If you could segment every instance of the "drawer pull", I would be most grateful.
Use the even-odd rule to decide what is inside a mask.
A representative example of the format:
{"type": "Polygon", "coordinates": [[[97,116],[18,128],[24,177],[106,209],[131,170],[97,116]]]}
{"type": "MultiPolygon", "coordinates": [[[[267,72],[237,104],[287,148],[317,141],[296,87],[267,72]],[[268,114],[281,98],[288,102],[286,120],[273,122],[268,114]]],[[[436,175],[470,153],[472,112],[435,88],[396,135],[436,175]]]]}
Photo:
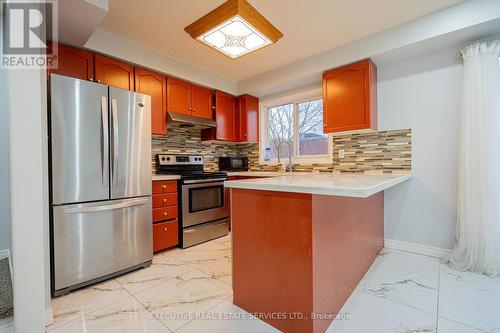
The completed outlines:
{"type": "Polygon", "coordinates": [[[167,201],[167,199],[165,197],[163,200],[163,203],[166,203],[167,201]]]}
{"type": "Polygon", "coordinates": [[[167,232],[167,227],[165,227],[164,230],[164,232],[167,232]]]}
{"type": "Polygon", "coordinates": [[[169,214],[166,212],[164,212],[163,215],[166,216],[169,214]]]}
{"type": "Polygon", "coordinates": [[[165,189],[166,189],[166,185],[162,185],[162,188],[165,189]]]}

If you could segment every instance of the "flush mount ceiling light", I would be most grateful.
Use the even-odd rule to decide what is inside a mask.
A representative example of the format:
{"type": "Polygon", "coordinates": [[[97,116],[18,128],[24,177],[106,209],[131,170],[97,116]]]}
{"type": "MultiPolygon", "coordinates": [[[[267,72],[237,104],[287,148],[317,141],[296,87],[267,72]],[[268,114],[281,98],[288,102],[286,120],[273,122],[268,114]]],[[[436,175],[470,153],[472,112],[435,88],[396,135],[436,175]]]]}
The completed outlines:
{"type": "Polygon", "coordinates": [[[231,58],[234,59],[274,43],[284,35],[276,28],[263,16],[245,0],[229,0],[184,29],[193,38],[231,58]]]}

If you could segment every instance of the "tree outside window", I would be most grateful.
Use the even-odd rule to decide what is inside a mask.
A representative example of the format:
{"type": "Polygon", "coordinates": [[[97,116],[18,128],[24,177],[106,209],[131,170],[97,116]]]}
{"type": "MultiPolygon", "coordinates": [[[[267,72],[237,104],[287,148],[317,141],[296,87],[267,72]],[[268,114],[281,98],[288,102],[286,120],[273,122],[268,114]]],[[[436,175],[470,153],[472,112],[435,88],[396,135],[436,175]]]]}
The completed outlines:
{"type": "Polygon", "coordinates": [[[288,159],[291,153],[294,157],[328,155],[328,138],[323,132],[323,108],[321,99],[287,104],[271,107],[267,109],[267,144],[270,149],[270,158],[279,162],[283,159],[288,159]]]}

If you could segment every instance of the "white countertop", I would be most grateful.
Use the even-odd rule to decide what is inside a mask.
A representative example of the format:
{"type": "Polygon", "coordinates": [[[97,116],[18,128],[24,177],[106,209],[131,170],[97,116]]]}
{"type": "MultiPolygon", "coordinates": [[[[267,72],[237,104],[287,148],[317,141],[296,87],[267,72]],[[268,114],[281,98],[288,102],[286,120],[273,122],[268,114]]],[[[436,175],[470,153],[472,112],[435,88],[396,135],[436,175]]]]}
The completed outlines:
{"type": "Polygon", "coordinates": [[[313,173],[311,172],[296,172],[288,173],[276,171],[241,171],[239,172],[227,172],[228,177],[229,176],[238,176],[259,177],[270,177],[297,175],[310,175],[313,173]]]}
{"type": "Polygon", "coordinates": [[[275,177],[243,180],[225,181],[225,187],[232,188],[299,193],[327,195],[343,196],[365,198],[398,184],[411,178],[411,174],[350,174],[346,173],[336,174],[331,173],[314,175],[310,173],[307,175],[290,175],[275,177]]]}
{"type": "Polygon", "coordinates": [[[171,180],[175,180],[180,179],[180,176],[178,175],[167,175],[157,174],[153,174],[152,177],[152,181],[160,181],[171,180]]]}

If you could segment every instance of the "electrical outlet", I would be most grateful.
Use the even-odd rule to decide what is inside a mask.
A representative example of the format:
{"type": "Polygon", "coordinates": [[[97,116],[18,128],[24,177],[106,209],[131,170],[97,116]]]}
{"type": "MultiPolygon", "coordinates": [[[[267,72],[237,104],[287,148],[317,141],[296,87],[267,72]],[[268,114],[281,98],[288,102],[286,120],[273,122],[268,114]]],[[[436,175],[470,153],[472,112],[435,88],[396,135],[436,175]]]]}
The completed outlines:
{"type": "Polygon", "coordinates": [[[345,150],[341,149],[339,151],[339,158],[342,159],[343,159],[345,154],[344,155],[344,151],[345,150]]]}

